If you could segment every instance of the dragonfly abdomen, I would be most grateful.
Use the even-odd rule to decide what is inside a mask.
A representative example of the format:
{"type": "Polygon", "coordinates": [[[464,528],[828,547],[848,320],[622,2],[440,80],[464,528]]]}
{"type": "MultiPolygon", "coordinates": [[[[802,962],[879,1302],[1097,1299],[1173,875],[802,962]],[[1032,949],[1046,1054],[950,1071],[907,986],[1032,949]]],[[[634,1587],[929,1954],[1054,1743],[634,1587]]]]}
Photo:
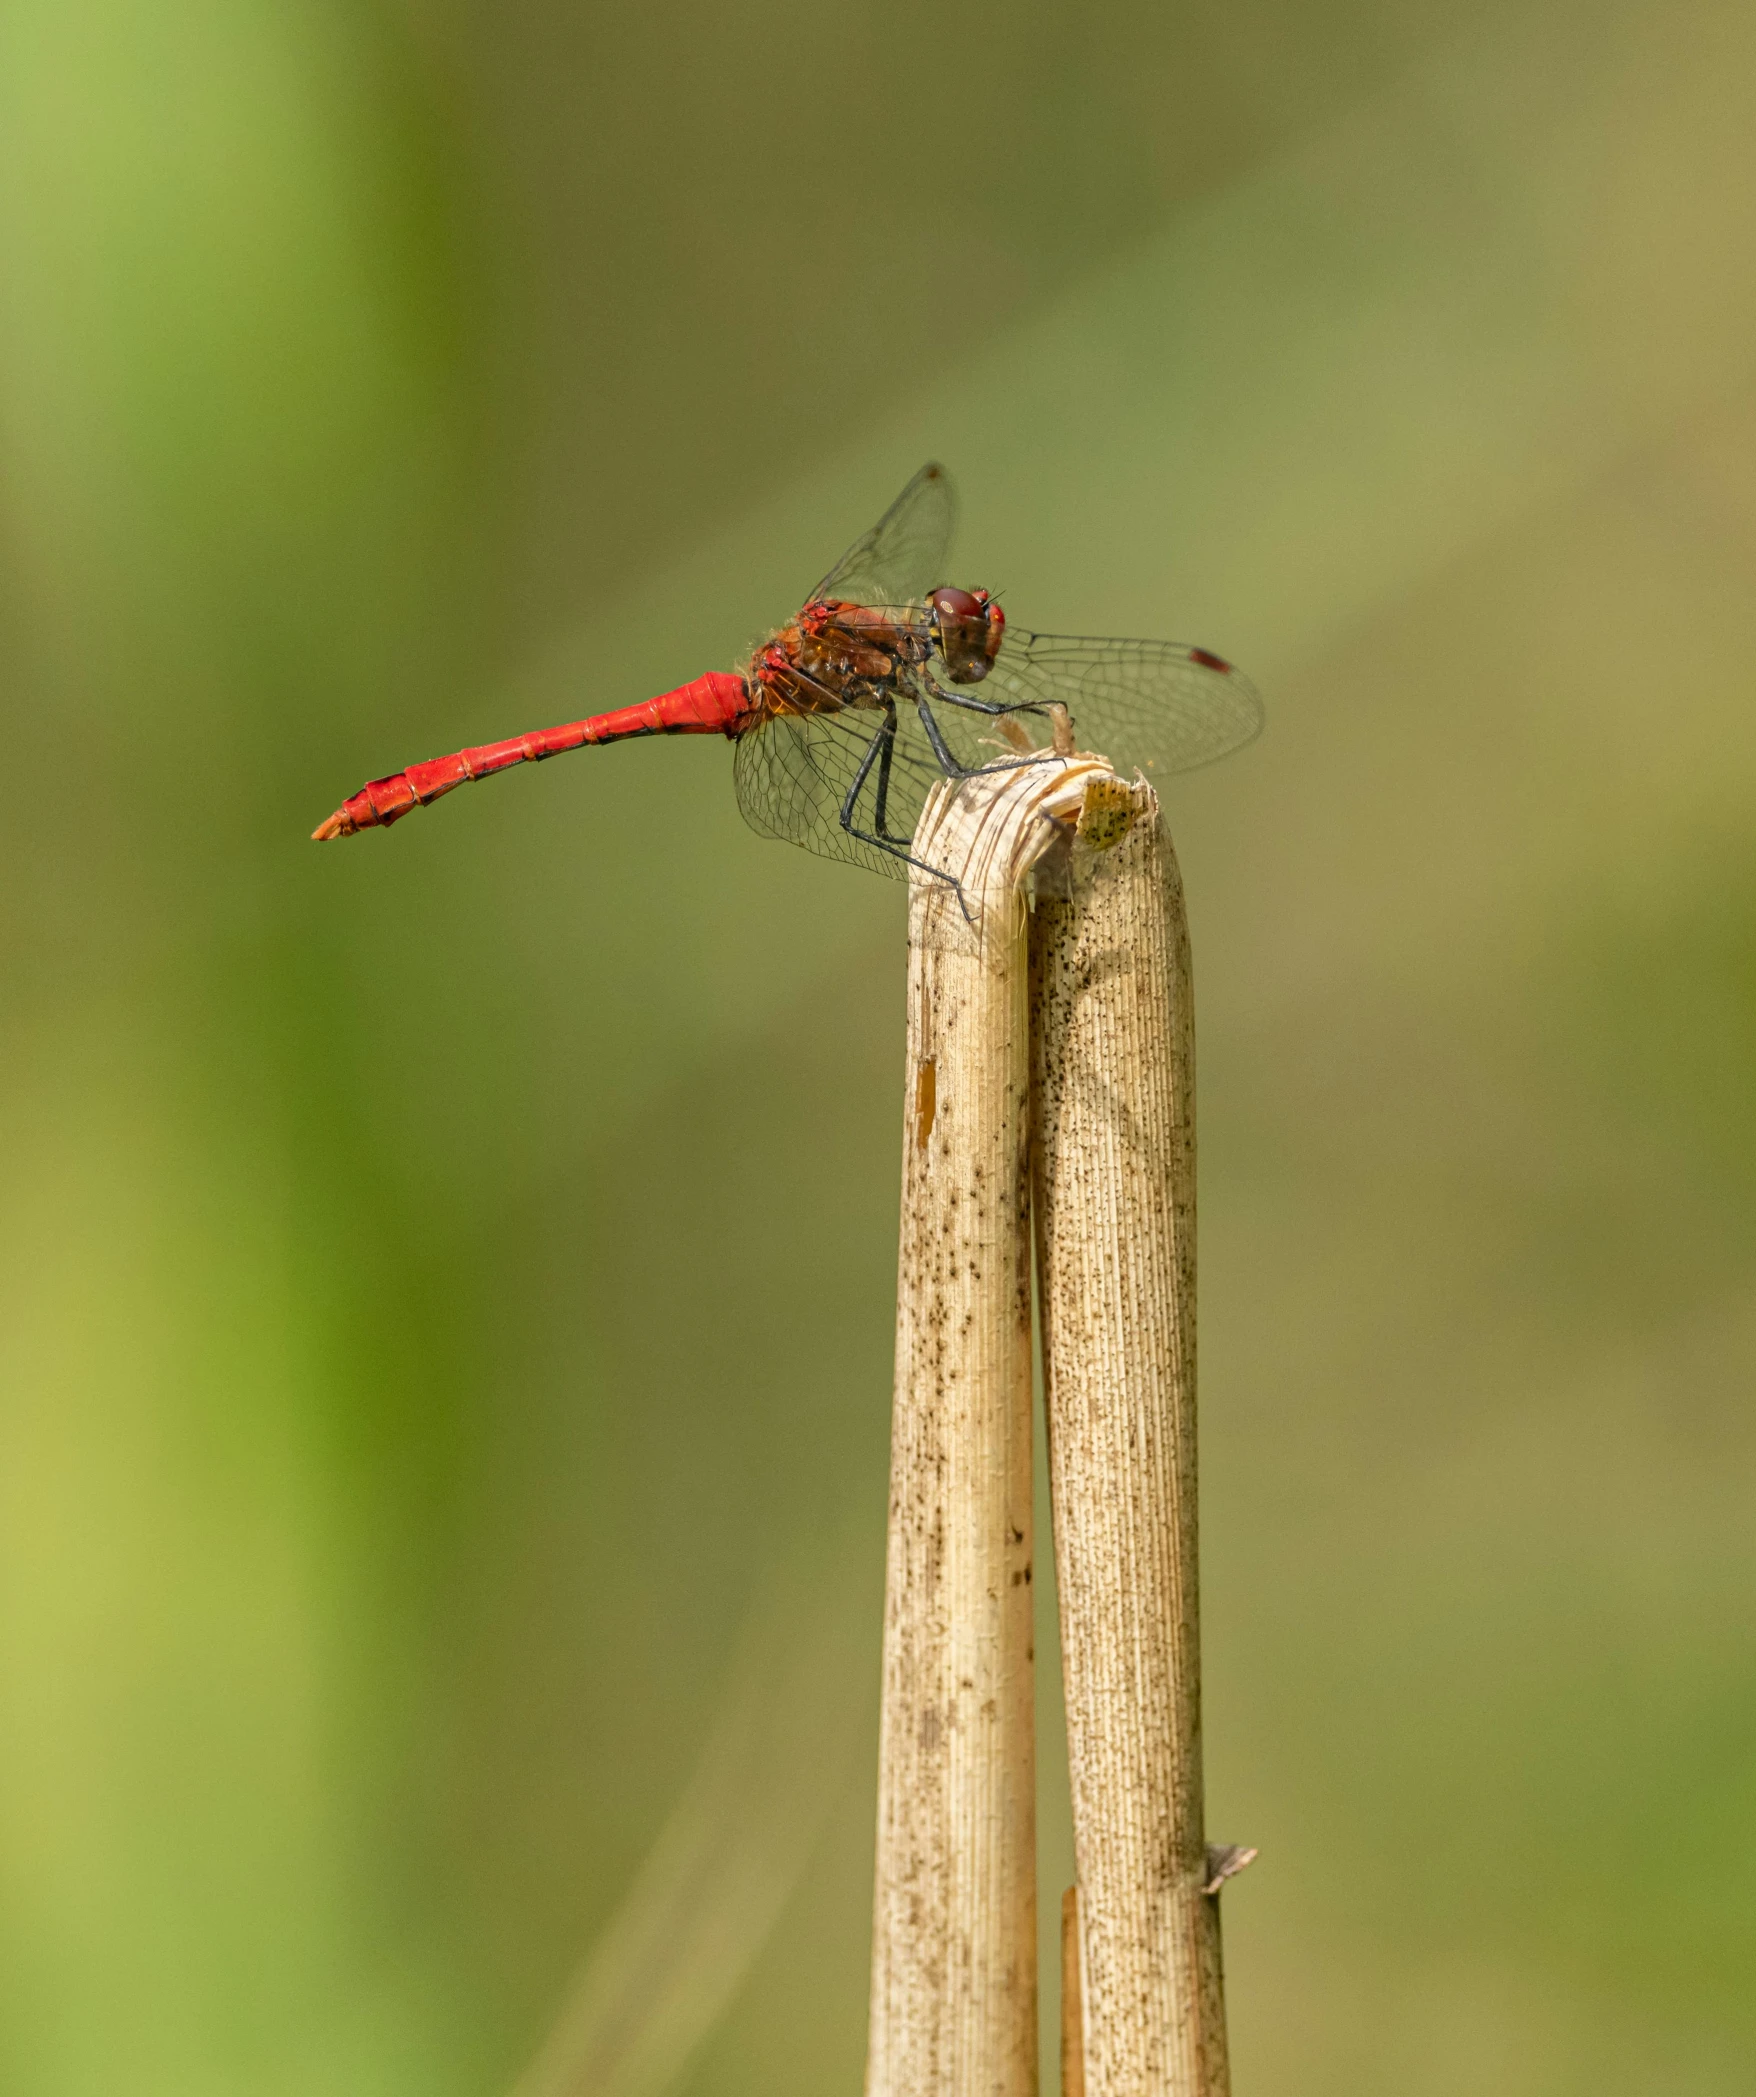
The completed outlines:
{"type": "Polygon", "coordinates": [[[385,827],[461,785],[526,762],[535,762],[582,746],[656,734],[721,733],[734,738],[751,711],[745,680],[729,673],[710,673],[649,701],[414,765],[395,775],[371,782],[348,800],[312,834],[318,841],[348,835],[369,827],[385,827]]]}

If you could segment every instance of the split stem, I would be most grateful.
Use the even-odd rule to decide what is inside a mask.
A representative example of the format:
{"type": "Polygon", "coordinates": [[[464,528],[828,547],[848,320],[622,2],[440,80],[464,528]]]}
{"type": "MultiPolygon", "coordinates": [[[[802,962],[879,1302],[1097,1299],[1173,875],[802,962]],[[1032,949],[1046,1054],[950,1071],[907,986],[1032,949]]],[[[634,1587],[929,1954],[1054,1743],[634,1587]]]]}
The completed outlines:
{"type": "Polygon", "coordinates": [[[1246,1853],[1207,1851],[1203,1821],[1196,1569],[1193,1030],[1187,933],[1178,872],[1150,790],[1120,783],[1104,761],[1054,752],[1061,761],[945,783],[928,801],[915,850],[960,885],[918,874],[911,898],[908,1043],[868,2097],[1034,2097],[1037,2082],[1031,1491],[1031,1217],[1034,1209],[1078,1882],[1063,1911],[1064,2085],[1069,2097],[1228,2097],[1217,1888],[1246,1853]],[[1020,885],[1041,857],[1028,932],[1020,885]]]}

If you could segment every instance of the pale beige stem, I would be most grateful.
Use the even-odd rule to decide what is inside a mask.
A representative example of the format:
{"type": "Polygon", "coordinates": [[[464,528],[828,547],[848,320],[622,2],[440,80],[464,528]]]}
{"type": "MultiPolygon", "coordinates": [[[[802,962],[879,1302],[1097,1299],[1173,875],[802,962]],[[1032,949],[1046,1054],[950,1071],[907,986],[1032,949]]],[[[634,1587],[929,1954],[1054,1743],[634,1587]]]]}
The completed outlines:
{"type": "Polygon", "coordinates": [[[1229,2090],[1218,1931],[1203,1825],[1197,1598],[1195,1422],[1193,1029],[1188,943],[1180,880],[1150,789],[1134,789],[1135,822],[1109,850],[1064,849],[1040,870],[1031,930],[1034,1180],[1050,1457],[1076,1847],[1084,2097],[1224,2097],[1229,2090]]]}
{"type": "Polygon", "coordinates": [[[962,892],[918,874],[911,898],[907,1073],[869,2056],[868,2097],[1035,2097],[1037,2058],[1032,1607],[1031,1325],[1028,1145],[1029,1056],[1022,877],[1056,830],[1047,815],[1078,802],[1088,765],[1044,762],[937,788],[916,832],[915,852],[957,876],[962,892]]]}

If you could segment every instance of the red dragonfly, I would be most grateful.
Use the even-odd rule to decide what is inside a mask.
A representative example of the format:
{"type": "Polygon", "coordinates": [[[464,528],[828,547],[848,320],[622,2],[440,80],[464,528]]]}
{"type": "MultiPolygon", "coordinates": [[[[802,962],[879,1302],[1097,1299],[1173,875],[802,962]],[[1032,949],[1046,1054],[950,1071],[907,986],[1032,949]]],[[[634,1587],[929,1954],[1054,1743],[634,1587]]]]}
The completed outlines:
{"type": "Polygon", "coordinates": [[[1166,642],[1041,635],[1011,627],[990,593],[941,583],[956,511],[951,483],[943,467],[930,462],[822,580],[793,619],[762,642],[739,673],[712,672],[646,702],[420,764],[362,788],[312,833],[320,841],[391,823],[466,782],[579,747],[656,734],[723,734],[736,745],[734,772],[740,808],[754,830],[896,876],[917,864],[910,843],[927,794],[940,779],[1051,759],[1066,743],[1063,708],[1083,748],[1103,753],[1124,775],[1178,773],[1226,755],[1258,734],[1264,716],[1256,690],[1225,659],[1205,649],[1166,642]]]}

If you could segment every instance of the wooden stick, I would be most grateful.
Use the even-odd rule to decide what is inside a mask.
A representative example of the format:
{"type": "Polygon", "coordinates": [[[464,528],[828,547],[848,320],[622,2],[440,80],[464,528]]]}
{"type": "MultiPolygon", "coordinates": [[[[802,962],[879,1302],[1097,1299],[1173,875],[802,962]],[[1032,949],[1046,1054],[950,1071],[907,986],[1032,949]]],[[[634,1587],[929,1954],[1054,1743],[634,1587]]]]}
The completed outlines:
{"type": "Polygon", "coordinates": [[[1229,2088],[1215,1890],[1203,1830],[1197,1595],[1195,1420],[1193,1027],[1187,930],[1179,874],[1150,789],[1129,789],[1133,825],[1105,851],[1066,846],[1039,870],[1031,933],[1034,1187],[1051,1477],[1076,1846],[1085,2097],[1225,2097],[1229,2088]]]}
{"type": "Polygon", "coordinates": [[[1028,1144],[1029,1062],[1022,878],[1095,767],[1088,761],[1025,766],[938,787],[916,831],[915,853],[954,874],[962,889],[917,874],[911,898],[907,1076],[867,2097],[1035,2097],[1037,2030],[1032,1613],[1031,1316],[1028,1144]]]}

